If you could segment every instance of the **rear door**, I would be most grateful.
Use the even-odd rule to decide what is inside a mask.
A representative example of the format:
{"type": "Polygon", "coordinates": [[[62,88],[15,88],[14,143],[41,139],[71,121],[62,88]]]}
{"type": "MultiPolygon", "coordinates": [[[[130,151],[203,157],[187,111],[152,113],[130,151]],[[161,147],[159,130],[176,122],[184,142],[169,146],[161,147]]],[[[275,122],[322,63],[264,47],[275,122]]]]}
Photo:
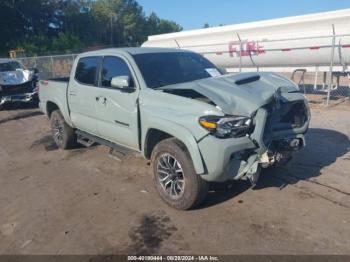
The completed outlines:
{"type": "Polygon", "coordinates": [[[139,92],[139,88],[135,80],[136,79],[131,67],[125,58],[121,56],[105,56],[101,65],[100,78],[100,86],[98,94],[99,98],[99,103],[97,103],[97,110],[98,116],[97,127],[100,136],[105,139],[137,150],[139,149],[138,140],[138,112],[137,101],[139,92]],[[130,90],[116,89],[111,87],[111,79],[116,76],[129,76],[131,80],[131,85],[136,88],[130,92],[130,90]]]}
{"type": "Polygon", "coordinates": [[[98,134],[97,127],[97,122],[96,97],[98,97],[98,74],[100,65],[102,61],[102,57],[98,56],[80,57],[76,67],[75,76],[71,77],[68,88],[68,101],[71,119],[74,125],[78,128],[92,134],[98,134]]]}

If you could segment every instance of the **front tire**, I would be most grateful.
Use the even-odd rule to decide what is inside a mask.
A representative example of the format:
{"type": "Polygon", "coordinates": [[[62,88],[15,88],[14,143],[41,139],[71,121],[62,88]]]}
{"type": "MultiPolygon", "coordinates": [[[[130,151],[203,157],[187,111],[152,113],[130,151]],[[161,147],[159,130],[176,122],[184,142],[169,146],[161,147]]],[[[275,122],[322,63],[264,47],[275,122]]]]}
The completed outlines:
{"type": "Polygon", "coordinates": [[[170,138],[162,141],[158,144],[156,146],[152,153],[151,161],[154,178],[154,182],[157,190],[161,198],[169,205],[174,208],[181,210],[187,210],[193,208],[202,202],[207,194],[208,190],[208,184],[196,173],[189,153],[186,147],[178,140],[174,138],[170,138]]]}
{"type": "Polygon", "coordinates": [[[60,110],[56,110],[51,113],[50,120],[51,130],[54,142],[55,142],[57,146],[61,149],[66,149],[73,148],[76,144],[76,135],[73,128],[72,128],[65,122],[64,118],[61,113],[60,110]]]}

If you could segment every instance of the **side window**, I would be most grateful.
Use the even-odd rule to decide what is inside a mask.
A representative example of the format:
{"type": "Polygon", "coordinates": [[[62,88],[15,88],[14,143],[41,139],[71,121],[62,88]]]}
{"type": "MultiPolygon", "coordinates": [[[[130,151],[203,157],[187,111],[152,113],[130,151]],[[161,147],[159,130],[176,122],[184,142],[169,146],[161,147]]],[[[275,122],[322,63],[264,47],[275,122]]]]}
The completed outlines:
{"type": "Polygon", "coordinates": [[[118,57],[105,57],[103,63],[101,75],[101,81],[102,87],[111,87],[111,80],[113,77],[120,76],[130,76],[131,86],[134,86],[133,78],[128,66],[124,60],[118,57]]]}
{"type": "Polygon", "coordinates": [[[86,57],[79,59],[76,70],[75,77],[76,80],[83,84],[90,85],[95,85],[95,82],[97,70],[100,59],[100,57],[86,57]]]}

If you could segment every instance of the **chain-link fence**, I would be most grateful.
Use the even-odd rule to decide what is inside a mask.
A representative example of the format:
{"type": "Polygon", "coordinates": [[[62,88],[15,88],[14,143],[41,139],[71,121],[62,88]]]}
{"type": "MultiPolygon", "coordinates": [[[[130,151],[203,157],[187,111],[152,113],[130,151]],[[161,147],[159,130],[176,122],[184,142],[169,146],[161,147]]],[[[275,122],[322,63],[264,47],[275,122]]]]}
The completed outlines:
{"type": "Polygon", "coordinates": [[[314,72],[303,69],[298,69],[291,73],[280,73],[289,78],[299,85],[301,91],[306,95],[308,99],[311,104],[328,105],[335,105],[341,103],[350,99],[350,74],[342,72],[333,72],[331,80],[330,77],[330,73],[325,71],[321,72],[314,71],[314,72]],[[332,84],[329,89],[329,81],[330,79],[332,84]]]}
{"type": "Polygon", "coordinates": [[[16,59],[23,64],[28,68],[37,68],[39,71],[39,75],[41,79],[55,78],[60,77],[65,77],[69,76],[72,65],[77,54],[70,54],[68,55],[46,56],[36,57],[22,58],[16,59]]]}

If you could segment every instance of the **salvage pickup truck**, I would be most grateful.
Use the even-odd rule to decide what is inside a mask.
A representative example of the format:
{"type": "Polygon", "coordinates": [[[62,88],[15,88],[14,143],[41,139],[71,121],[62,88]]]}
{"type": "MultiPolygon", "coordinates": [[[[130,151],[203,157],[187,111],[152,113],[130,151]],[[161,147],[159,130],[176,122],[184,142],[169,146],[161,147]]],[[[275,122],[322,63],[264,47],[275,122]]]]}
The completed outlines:
{"type": "Polygon", "coordinates": [[[310,119],[310,111],[306,99],[295,84],[282,76],[272,73],[245,73],[233,75],[223,75],[218,68],[199,54],[182,50],[155,48],[123,48],[94,51],[78,55],[73,65],[70,77],[65,79],[41,80],[39,84],[40,109],[49,117],[54,140],[61,149],[71,148],[78,142],[88,147],[95,143],[106,145],[125,156],[134,151],[140,153],[151,162],[155,186],[161,198],[172,207],[184,210],[193,208],[204,200],[208,189],[208,182],[219,182],[242,179],[248,180],[255,186],[261,169],[289,159],[292,153],[302,148],[305,144],[304,135],[307,131],[310,119]]]}

